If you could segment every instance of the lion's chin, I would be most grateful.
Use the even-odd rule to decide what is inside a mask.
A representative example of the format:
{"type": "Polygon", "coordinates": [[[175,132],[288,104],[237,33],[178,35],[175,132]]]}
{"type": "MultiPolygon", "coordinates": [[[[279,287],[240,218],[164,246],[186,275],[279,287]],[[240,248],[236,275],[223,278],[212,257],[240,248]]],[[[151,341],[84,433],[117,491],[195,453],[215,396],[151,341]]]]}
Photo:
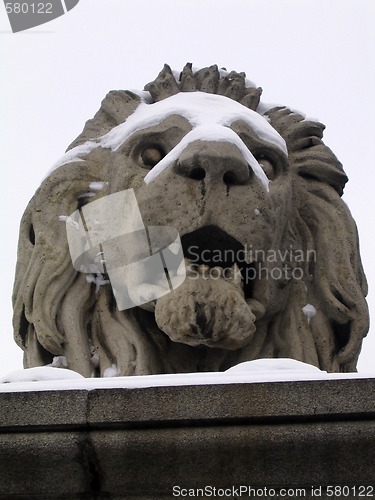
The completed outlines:
{"type": "Polygon", "coordinates": [[[239,349],[250,343],[255,331],[255,316],[246,302],[241,285],[236,285],[223,279],[213,279],[197,275],[195,278],[187,277],[183,284],[174,291],[158,299],[155,306],[155,318],[159,329],[169,336],[172,341],[194,346],[204,345],[211,347],[233,350],[239,349]]]}

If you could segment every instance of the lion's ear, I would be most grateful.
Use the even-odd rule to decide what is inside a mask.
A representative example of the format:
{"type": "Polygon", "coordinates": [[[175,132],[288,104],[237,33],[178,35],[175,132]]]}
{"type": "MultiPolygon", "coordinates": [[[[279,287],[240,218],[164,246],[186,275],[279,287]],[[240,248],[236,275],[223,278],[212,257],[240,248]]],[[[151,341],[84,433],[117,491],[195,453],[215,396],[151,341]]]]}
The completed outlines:
{"type": "Polygon", "coordinates": [[[85,143],[86,141],[96,139],[104,135],[118,125],[122,123],[133,113],[140,103],[141,101],[139,96],[130,91],[116,90],[118,91],[110,91],[103,100],[100,108],[93,118],[87,121],[81,134],[71,143],[67,149],[68,150],[85,143]]]}

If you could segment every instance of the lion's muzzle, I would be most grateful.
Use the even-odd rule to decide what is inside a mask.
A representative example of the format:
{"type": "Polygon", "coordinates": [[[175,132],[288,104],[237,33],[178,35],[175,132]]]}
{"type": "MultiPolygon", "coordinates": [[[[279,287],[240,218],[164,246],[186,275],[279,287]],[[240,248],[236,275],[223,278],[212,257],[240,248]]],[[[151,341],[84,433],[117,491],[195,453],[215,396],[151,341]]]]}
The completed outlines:
{"type": "Polygon", "coordinates": [[[233,350],[241,348],[250,342],[255,330],[255,316],[248,303],[246,293],[251,287],[251,283],[245,283],[244,270],[248,264],[244,261],[243,245],[216,226],[208,226],[182,236],[185,259],[186,275],[185,282],[174,291],[156,301],[155,317],[158,327],[174,341],[184,343],[192,346],[203,345],[233,350]]]}
{"type": "Polygon", "coordinates": [[[157,300],[155,310],[155,317],[158,327],[169,336],[172,341],[184,343],[192,346],[203,345],[233,350],[238,349],[248,344],[251,340],[255,330],[255,317],[245,300],[241,284],[235,284],[235,278],[231,281],[219,276],[219,269],[202,265],[188,271],[186,280],[177,290],[157,300]],[[210,270],[218,270],[215,274],[208,271],[210,270]]]}

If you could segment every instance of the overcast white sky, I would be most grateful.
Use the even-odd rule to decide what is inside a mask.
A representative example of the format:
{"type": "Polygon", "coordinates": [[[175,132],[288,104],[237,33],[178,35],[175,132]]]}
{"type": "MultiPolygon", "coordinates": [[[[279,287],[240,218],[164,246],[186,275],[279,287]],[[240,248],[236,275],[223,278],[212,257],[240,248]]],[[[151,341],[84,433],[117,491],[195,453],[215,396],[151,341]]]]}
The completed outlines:
{"type": "MultiPolygon", "coordinates": [[[[154,79],[165,62],[180,70],[187,61],[197,66],[216,64],[229,70],[245,71],[249,78],[263,88],[263,101],[289,105],[326,124],[325,141],[342,162],[350,180],[344,195],[359,228],[362,258],[370,286],[368,301],[371,315],[375,314],[375,269],[371,260],[375,254],[374,217],[375,211],[374,126],[375,48],[375,0],[184,0],[80,0],[79,4],[67,14],[50,23],[13,35],[4,8],[0,4],[0,57],[2,72],[0,84],[2,191],[1,197],[2,255],[2,275],[0,309],[0,376],[22,367],[22,352],[13,342],[11,320],[11,299],[19,224],[23,211],[45,174],[100,106],[100,102],[109,90],[143,88],[144,84],[154,79]]],[[[374,371],[375,333],[370,331],[360,358],[359,372],[374,371]]]]}

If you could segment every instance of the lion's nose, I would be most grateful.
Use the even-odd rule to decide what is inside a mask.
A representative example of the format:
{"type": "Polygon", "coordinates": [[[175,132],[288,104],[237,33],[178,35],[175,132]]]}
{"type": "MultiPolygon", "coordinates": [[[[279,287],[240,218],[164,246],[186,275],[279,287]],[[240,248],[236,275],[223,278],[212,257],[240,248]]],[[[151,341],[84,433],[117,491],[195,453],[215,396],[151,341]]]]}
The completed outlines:
{"type": "Polygon", "coordinates": [[[240,151],[234,144],[226,142],[220,142],[196,141],[191,143],[185,148],[175,166],[176,172],[180,175],[193,179],[200,180],[205,179],[209,182],[223,182],[228,185],[240,184],[244,184],[249,180],[250,176],[249,166],[240,151]]]}

